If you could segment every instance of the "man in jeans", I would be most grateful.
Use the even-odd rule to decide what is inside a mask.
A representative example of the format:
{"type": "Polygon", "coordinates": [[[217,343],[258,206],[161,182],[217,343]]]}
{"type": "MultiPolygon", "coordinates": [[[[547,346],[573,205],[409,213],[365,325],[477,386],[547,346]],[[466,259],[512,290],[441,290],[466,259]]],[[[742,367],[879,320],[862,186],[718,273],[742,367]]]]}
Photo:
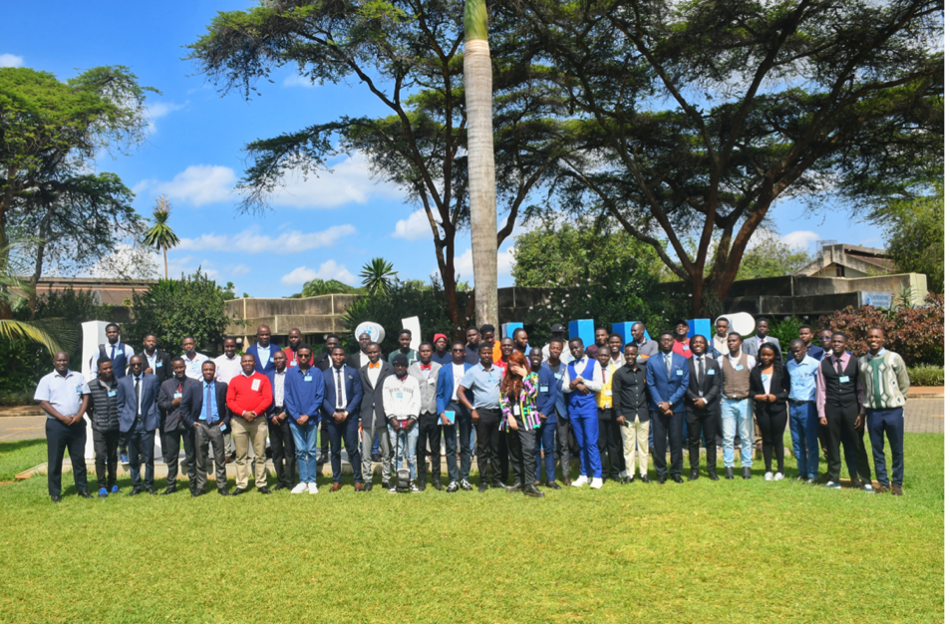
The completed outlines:
{"type": "Polygon", "coordinates": [[[284,386],[284,405],[295,446],[295,454],[299,477],[299,483],[291,491],[292,495],[306,492],[317,495],[316,472],[317,464],[316,443],[319,424],[321,420],[320,411],[325,391],[325,380],[323,375],[312,363],[312,347],[302,343],[297,350],[297,366],[289,369],[284,386]]]}
{"type": "Polygon", "coordinates": [[[818,414],[816,404],[816,380],[820,362],[808,354],[808,347],[802,339],[793,339],[789,349],[791,356],[786,365],[790,383],[789,398],[789,427],[798,470],[797,480],[811,483],[815,482],[818,474],[819,455],[818,436],[818,414]]]}
{"type": "Polygon", "coordinates": [[[721,403],[723,438],[723,461],[725,469],[725,478],[730,480],[734,478],[733,468],[734,464],[734,441],[737,430],[741,441],[741,456],[742,478],[751,479],[753,426],[749,373],[755,365],[755,358],[742,352],[742,338],[738,333],[732,332],[727,337],[728,354],[717,358],[722,371],[723,393],[721,403]]]}
{"type": "Polygon", "coordinates": [[[451,347],[452,362],[441,367],[438,374],[436,400],[436,411],[440,419],[445,442],[447,471],[449,480],[447,493],[453,493],[461,489],[469,492],[472,488],[469,478],[472,454],[471,441],[472,428],[471,417],[467,409],[458,402],[458,389],[465,374],[472,366],[465,361],[466,353],[465,345],[456,341],[451,347]],[[457,455],[461,451],[461,484],[457,455]]]}
{"type": "Polygon", "coordinates": [[[466,372],[457,391],[459,401],[471,413],[472,421],[477,431],[477,456],[480,480],[479,492],[485,492],[489,487],[507,489],[501,478],[501,468],[499,459],[500,423],[501,419],[500,402],[500,386],[503,375],[502,369],[493,364],[492,355],[494,347],[492,343],[485,341],[479,347],[479,364],[473,367],[466,372]]]}
{"type": "MultiPolygon", "coordinates": [[[[383,384],[383,403],[385,415],[390,426],[390,438],[396,454],[394,462],[397,470],[401,464],[400,459],[405,457],[410,476],[410,488],[413,493],[419,492],[416,481],[418,468],[416,456],[418,435],[418,420],[421,408],[421,397],[419,382],[408,374],[409,360],[405,354],[398,353],[391,359],[394,373],[387,377],[383,384]]],[[[396,493],[396,486],[394,482],[389,489],[390,493],[396,493]]]]}

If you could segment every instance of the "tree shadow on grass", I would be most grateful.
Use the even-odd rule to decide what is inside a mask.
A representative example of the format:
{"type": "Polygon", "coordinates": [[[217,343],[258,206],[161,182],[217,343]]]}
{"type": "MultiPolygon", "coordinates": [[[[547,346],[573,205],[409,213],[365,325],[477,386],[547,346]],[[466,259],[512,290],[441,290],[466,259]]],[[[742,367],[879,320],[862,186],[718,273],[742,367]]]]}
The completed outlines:
{"type": "Polygon", "coordinates": [[[0,455],[12,453],[22,449],[34,447],[42,444],[46,445],[46,439],[31,439],[29,440],[25,440],[4,442],[0,442],[0,455]]]}

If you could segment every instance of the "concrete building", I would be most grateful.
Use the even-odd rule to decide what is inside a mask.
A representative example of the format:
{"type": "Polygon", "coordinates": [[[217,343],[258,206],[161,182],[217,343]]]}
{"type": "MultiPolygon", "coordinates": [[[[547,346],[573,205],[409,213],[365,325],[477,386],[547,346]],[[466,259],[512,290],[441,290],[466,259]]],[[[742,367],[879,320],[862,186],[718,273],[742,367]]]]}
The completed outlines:
{"type": "Polygon", "coordinates": [[[892,273],[895,267],[893,260],[888,257],[885,250],[846,244],[828,244],[823,246],[820,255],[812,262],[799,270],[794,274],[816,277],[859,278],[884,275],[892,273]]]}

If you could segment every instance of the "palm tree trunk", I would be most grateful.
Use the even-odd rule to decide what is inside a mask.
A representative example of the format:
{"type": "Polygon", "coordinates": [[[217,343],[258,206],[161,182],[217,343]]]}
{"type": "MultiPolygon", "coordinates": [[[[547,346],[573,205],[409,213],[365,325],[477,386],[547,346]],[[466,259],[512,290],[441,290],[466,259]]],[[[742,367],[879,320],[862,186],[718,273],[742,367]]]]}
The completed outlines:
{"type": "Polygon", "coordinates": [[[167,247],[163,247],[164,262],[165,272],[165,279],[168,280],[168,268],[167,251],[167,247]]]}
{"type": "Polygon", "coordinates": [[[492,118],[492,71],[488,37],[488,19],[485,0],[466,0],[464,21],[465,37],[464,63],[463,67],[467,121],[468,153],[468,170],[474,278],[476,324],[481,325],[488,323],[497,326],[497,220],[492,118]]]}

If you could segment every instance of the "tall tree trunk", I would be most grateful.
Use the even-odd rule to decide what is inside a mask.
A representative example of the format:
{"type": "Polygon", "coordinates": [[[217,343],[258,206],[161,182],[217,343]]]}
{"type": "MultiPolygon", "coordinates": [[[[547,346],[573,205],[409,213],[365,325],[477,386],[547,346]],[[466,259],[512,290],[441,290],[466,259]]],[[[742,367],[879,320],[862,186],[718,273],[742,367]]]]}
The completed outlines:
{"type": "Polygon", "coordinates": [[[165,272],[165,279],[168,280],[168,266],[167,251],[167,247],[163,247],[164,260],[165,272]]]}
{"type": "Polygon", "coordinates": [[[498,326],[497,287],[497,220],[492,118],[492,70],[488,39],[488,19],[485,0],[466,0],[464,22],[465,44],[463,69],[467,117],[469,198],[470,204],[476,321],[479,326],[488,323],[498,326]]]}
{"type": "Polygon", "coordinates": [[[30,279],[30,291],[29,295],[30,321],[34,321],[36,312],[36,288],[42,273],[43,264],[47,239],[50,216],[48,213],[41,224],[34,272],[30,279]]]}

